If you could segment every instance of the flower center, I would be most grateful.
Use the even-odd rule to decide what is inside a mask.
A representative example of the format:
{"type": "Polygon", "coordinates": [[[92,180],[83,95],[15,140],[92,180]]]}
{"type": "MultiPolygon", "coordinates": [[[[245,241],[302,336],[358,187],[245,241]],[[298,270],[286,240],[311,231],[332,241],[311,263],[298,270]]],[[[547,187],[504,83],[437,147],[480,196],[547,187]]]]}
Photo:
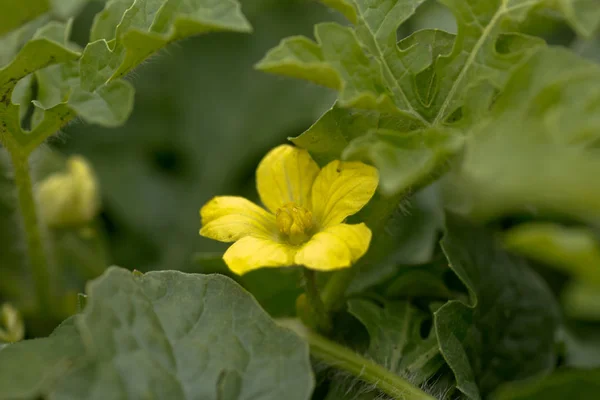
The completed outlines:
{"type": "Polygon", "coordinates": [[[311,211],[294,203],[288,203],[276,210],[276,219],[277,225],[281,233],[288,236],[290,243],[295,244],[300,244],[308,239],[308,233],[313,227],[313,217],[311,211]]]}

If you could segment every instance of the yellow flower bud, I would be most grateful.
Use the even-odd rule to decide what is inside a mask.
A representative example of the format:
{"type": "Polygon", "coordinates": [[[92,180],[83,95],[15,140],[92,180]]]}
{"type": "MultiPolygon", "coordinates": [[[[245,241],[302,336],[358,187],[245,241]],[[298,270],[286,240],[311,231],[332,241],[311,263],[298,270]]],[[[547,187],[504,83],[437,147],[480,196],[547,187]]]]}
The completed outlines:
{"type": "Polygon", "coordinates": [[[12,305],[5,303],[0,308],[0,342],[13,343],[22,340],[24,336],[24,324],[20,314],[12,305]]]}
{"type": "Polygon", "coordinates": [[[67,171],[62,173],[56,173],[50,176],[40,183],[38,187],[38,198],[42,217],[47,224],[54,227],[77,226],[87,224],[94,219],[100,209],[100,200],[97,180],[90,166],[85,159],[79,156],[71,156],[67,162],[67,171]]]}

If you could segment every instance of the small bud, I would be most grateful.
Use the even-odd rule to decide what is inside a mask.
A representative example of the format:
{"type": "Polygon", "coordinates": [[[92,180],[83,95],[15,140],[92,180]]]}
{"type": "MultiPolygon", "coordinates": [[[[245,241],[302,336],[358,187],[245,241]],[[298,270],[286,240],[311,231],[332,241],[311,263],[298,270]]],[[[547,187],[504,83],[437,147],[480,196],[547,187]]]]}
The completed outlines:
{"type": "Polygon", "coordinates": [[[79,156],[72,156],[67,162],[67,172],[53,174],[40,183],[38,187],[38,196],[41,213],[44,220],[49,226],[57,227],[76,226],[83,225],[92,221],[98,213],[100,206],[100,200],[97,180],[90,166],[85,159],[79,156]]]}
{"type": "Polygon", "coordinates": [[[17,342],[23,339],[24,335],[24,324],[20,314],[13,306],[8,303],[4,303],[0,308],[0,342],[10,343],[17,342]]]}

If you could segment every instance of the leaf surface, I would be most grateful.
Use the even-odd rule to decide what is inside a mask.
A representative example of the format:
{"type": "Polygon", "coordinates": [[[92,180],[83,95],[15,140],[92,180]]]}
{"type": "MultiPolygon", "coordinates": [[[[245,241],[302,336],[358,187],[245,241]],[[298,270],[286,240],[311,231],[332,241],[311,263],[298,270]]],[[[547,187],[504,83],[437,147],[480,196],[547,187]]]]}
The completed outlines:
{"type": "Polygon", "coordinates": [[[542,4],[544,0],[524,1],[478,0],[462,1],[446,0],[441,2],[451,10],[457,20],[458,32],[457,36],[438,30],[421,30],[397,43],[397,28],[413,15],[421,0],[406,1],[388,0],[374,3],[367,0],[325,1],[348,17],[353,24],[350,28],[332,22],[315,26],[315,42],[305,37],[292,37],[284,40],[256,65],[260,70],[311,81],[338,91],[338,102],[318,122],[293,142],[323,158],[356,158],[373,163],[381,170],[381,190],[388,195],[423,186],[443,173],[447,160],[461,148],[462,138],[458,132],[448,129],[448,125],[468,116],[462,108],[467,101],[484,110],[491,100],[488,92],[472,91],[473,87],[484,82],[492,88],[501,88],[514,68],[545,45],[540,39],[520,34],[515,28],[535,6],[542,4]]]}
{"type": "Polygon", "coordinates": [[[2,388],[0,392],[0,399],[32,399],[37,398],[39,394],[50,392],[57,379],[62,378],[74,364],[78,362],[84,349],[83,344],[74,324],[74,318],[70,318],[61,324],[49,337],[45,338],[24,341],[6,346],[0,353],[0,384],[2,388]]]}
{"type": "Polygon", "coordinates": [[[600,219],[600,187],[595,183],[600,172],[600,159],[596,156],[600,129],[600,117],[597,86],[600,81],[600,67],[564,49],[551,48],[539,52],[516,71],[497,100],[490,115],[474,126],[466,143],[464,158],[451,175],[447,189],[451,208],[477,219],[489,219],[512,213],[532,213],[551,216],[562,215],[596,225],[600,219]]]}
{"type": "Polygon", "coordinates": [[[554,298],[548,287],[529,267],[523,260],[507,254],[493,236],[482,228],[476,228],[456,216],[447,215],[447,233],[441,244],[451,267],[469,290],[470,300],[467,304],[456,300],[450,301],[435,312],[435,328],[443,356],[455,374],[458,389],[471,399],[478,399],[488,394],[504,382],[529,378],[547,373],[553,369],[556,359],[554,340],[559,321],[559,312],[554,298]]]}
{"type": "Polygon", "coordinates": [[[421,335],[422,326],[430,316],[421,311],[406,301],[394,301],[386,302],[381,306],[369,300],[357,299],[351,299],[348,304],[348,311],[358,319],[366,328],[370,337],[369,345],[366,356],[397,374],[411,379],[412,384],[420,385],[437,372],[444,362],[439,349],[435,333],[432,329],[424,339],[421,335]]]}
{"type": "Polygon", "coordinates": [[[443,228],[444,219],[441,201],[437,187],[434,185],[422,190],[410,197],[409,201],[398,205],[398,197],[386,198],[378,194],[371,201],[356,217],[359,221],[365,221],[374,232],[374,238],[370,246],[369,251],[362,261],[356,266],[357,272],[348,290],[348,294],[356,294],[383,282],[389,281],[398,271],[401,266],[423,264],[431,261],[439,235],[443,228]]]}
{"type": "Polygon", "coordinates": [[[5,34],[22,26],[49,11],[49,0],[30,0],[25,3],[8,0],[2,0],[0,3],[0,9],[2,9],[2,13],[0,15],[0,35],[5,34]]]}
{"type": "MultiPolygon", "coordinates": [[[[124,123],[132,111],[134,91],[132,84],[119,79],[160,49],[172,42],[190,36],[213,31],[227,31],[248,32],[251,28],[241,13],[239,4],[234,0],[195,0],[190,2],[147,0],[114,0],[107,2],[104,10],[98,14],[91,32],[92,42],[87,45],[80,54],[69,41],[71,23],[50,22],[38,30],[31,40],[25,44],[13,61],[0,70],[0,119],[5,122],[0,128],[0,138],[5,145],[27,153],[31,151],[75,116],[79,116],[89,122],[109,126],[117,126],[124,123]],[[22,112],[17,104],[11,104],[12,93],[18,81],[34,72],[41,91],[39,98],[33,99],[34,111],[31,131],[21,127],[22,112]]],[[[81,7],[82,1],[56,2],[57,14],[67,14],[81,7]]],[[[29,104],[20,104],[26,108],[29,104]]]]}
{"type": "Polygon", "coordinates": [[[0,399],[33,398],[39,395],[60,399],[140,398],[150,394],[159,398],[182,399],[308,399],[312,391],[313,381],[307,346],[292,332],[276,325],[246,292],[229,279],[218,275],[193,275],[176,272],[156,272],[138,276],[121,268],[110,268],[106,274],[89,284],[86,309],[74,318],[76,323],[67,330],[61,328],[49,338],[22,342],[0,352],[0,369],[4,383],[0,399]],[[49,354],[38,359],[34,373],[30,375],[27,356],[36,352],[36,345],[49,354]],[[75,347],[75,351],[56,345],[56,341],[75,347]],[[64,355],[74,357],[73,362],[63,363],[64,355]],[[50,381],[46,377],[51,370],[55,374],[50,381]],[[56,365],[64,365],[64,370],[56,369],[56,365]]]}

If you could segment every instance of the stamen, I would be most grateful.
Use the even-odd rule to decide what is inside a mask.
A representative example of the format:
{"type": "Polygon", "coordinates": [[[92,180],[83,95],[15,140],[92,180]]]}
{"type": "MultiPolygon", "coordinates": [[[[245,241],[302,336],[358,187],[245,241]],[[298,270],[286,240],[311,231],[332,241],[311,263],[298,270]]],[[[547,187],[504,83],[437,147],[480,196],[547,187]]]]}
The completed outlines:
{"type": "Polygon", "coordinates": [[[294,203],[287,203],[276,211],[276,219],[279,230],[282,234],[288,236],[291,244],[300,244],[308,239],[309,232],[313,227],[313,217],[311,211],[294,203]]]}

